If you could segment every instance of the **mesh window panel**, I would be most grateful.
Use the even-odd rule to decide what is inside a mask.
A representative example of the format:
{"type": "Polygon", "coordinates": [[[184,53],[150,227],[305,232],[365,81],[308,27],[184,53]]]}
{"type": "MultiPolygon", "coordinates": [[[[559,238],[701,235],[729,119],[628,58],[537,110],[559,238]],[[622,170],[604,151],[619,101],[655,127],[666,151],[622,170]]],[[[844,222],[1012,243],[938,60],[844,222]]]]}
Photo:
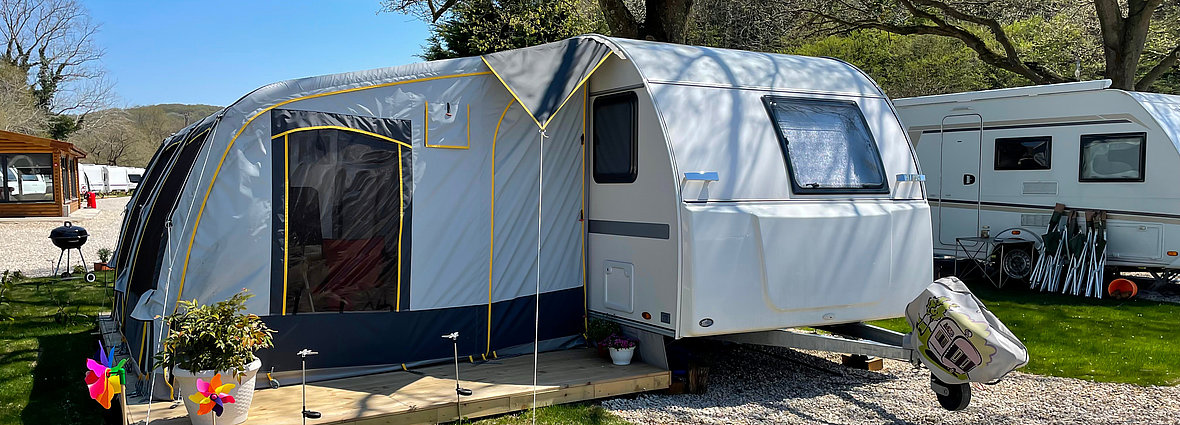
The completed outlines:
{"type": "Polygon", "coordinates": [[[408,298],[399,301],[399,287],[409,288],[408,271],[410,190],[412,158],[410,148],[365,134],[335,129],[321,129],[292,132],[277,141],[285,144],[288,163],[283,165],[287,170],[287,247],[286,313],[395,310],[408,308],[408,298]]]}
{"type": "Polygon", "coordinates": [[[1100,182],[1105,181],[1116,182],[1120,181],[1137,182],[1144,181],[1145,147],[1146,133],[1125,133],[1123,134],[1084,135],[1081,138],[1081,153],[1079,173],[1079,180],[1100,182]]]}
{"type": "Polygon", "coordinates": [[[798,193],[853,193],[857,192],[888,193],[883,168],[878,150],[862,114],[856,104],[851,102],[780,98],[767,98],[766,102],[776,126],[792,178],[794,191],[798,193]]]}

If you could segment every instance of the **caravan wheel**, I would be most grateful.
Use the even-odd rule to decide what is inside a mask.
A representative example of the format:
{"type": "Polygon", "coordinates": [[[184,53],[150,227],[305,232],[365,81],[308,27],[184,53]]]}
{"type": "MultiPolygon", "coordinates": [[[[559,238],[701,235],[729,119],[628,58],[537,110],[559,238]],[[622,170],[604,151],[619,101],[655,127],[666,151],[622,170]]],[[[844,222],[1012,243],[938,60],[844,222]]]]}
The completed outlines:
{"type": "Polygon", "coordinates": [[[1029,276],[1033,268],[1034,264],[1033,256],[1027,246],[1007,246],[1003,248],[1002,271],[1008,279],[1023,280],[1029,276]]]}
{"type": "Polygon", "coordinates": [[[970,383],[950,384],[941,381],[933,375],[931,375],[931,388],[935,393],[939,404],[945,409],[949,411],[957,411],[965,409],[969,405],[971,397],[971,392],[970,383]]]}

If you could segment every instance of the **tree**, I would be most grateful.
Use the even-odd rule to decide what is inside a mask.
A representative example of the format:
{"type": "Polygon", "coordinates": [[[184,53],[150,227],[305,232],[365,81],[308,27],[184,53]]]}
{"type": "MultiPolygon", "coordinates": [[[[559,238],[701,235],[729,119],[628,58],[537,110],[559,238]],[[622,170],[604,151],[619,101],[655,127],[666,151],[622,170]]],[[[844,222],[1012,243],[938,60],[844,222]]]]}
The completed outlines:
{"type": "Polygon", "coordinates": [[[556,41],[595,30],[598,22],[597,16],[588,16],[578,0],[465,0],[453,5],[446,17],[431,26],[432,34],[421,58],[432,60],[481,55],[487,53],[556,41]]]}
{"type": "Polygon", "coordinates": [[[10,131],[36,135],[41,134],[46,124],[46,116],[36,105],[36,100],[28,87],[25,73],[19,69],[4,63],[0,63],[0,129],[10,131]]]}
{"type": "MultiPolygon", "coordinates": [[[[1157,79],[1174,70],[1180,50],[1180,36],[1164,42],[1171,50],[1151,58],[1152,63],[1142,63],[1144,50],[1153,28],[1151,24],[1153,16],[1163,20],[1176,16],[1176,0],[1146,0],[1115,0],[1061,0],[1051,1],[1019,0],[843,0],[836,2],[810,0],[804,9],[820,19],[820,31],[839,32],[861,29],[874,29],[902,35],[933,35],[957,39],[975,52],[981,61],[991,66],[1011,72],[1038,84],[1056,83],[1074,80],[1074,76],[1030,58],[1030,52],[1019,47],[1009,31],[1013,22],[1038,17],[1045,19],[1061,16],[1083,27],[1095,27],[1094,34],[1102,39],[1105,78],[1111,78],[1114,87],[1129,90],[1148,87],[1157,79]],[[1098,10],[1097,16],[1087,10],[1098,10]]],[[[1168,37],[1160,31],[1159,36],[1168,37]]]]}
{"type": "Polygon", "coordinates": [[[686,42],[686,28],[694,0],[645,0],[641,8],[637,7],[643,14],[640,20],[624,0],[598,0],[599,6],[612,35],[620,37],[682,43],[686,42]]]}
{"type": "MultiPolygon", "coordinates": [[[[598,6],[612,35],[620,37],[682,43],[686,40],[686,29],[692,7],[693,0],[644,0],[641,6],[636,0],[597,0],[598,6]]],[[[381,11],[415,14],[433,24],[440,21],[459,5],[470,0],[381,0],[381,11]]],[[[533,0],[532,3],[543,4],[545,0],[533,0]]]]}
{"type": "MultiPolygon", "coordinates": [[[[111,96],[111,84],[104,79],[104,72],[98,64],[104,52],[95,45],[93,39],[99,27],[90,20],[85,9],[74,0],[0,0],[0,39],[4,44],[4,50],[0,55],[0,62],[15,67],[25,74],[37,106],[47,114],[56,115],[72,114],[73,126],[57,126],[58,129],[68,129],[81,124],[86,114],[106,106],[111,96]]],[[[58,119],[59,124],[68,120],[58,119]]]]}
{"type": "Polygon", "coordinates": [[[90,154],[89,159],[95,163],[104,162],[109,165],[127,164],[127,157],[140,155],[143,148],[141,141],[143,135],[136,128],[126,111],[118,109],[109,109],[93,112],[90,124],[78,130],[70,140],[90,154]]]}
{"type": "Polygon", "coordinates": [[[856,66],[871,76],[890,97],[897,98],[979,90],[992,88],[993,78],[972,51],[954,40],[930,35],[916,36],[902,36],[878,30],[860,30],[844,35],[826,37],[789,50],[792,54],[837,57],[856,66]]]}

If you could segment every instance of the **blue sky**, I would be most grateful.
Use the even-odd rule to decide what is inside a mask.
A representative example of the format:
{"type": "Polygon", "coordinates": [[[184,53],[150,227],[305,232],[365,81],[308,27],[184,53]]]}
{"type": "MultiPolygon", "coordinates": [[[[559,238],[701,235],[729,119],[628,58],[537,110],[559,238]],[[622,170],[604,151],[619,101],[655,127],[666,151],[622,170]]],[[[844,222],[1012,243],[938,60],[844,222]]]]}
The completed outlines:
{"type": "Polygon", "coordinates": [[[95,42],[106,51],[103,61],[123,107],[163,103],[198,103],[225,106],[257,87],[285,79],[398,65],[420,61],[416,56],[428,35],[427,25],[416,18],[390,13],[377,14],[379,0],[337,0],[320,2],[264,0],[147,1],[83,0],[93,19],[102,25],[95,42]]]}

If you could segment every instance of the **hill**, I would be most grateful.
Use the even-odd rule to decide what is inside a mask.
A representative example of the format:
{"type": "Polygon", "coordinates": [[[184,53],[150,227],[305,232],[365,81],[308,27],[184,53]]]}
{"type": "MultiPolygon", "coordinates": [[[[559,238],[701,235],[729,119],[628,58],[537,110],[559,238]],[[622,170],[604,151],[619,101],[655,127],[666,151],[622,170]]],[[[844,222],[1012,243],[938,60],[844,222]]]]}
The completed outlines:
{"type": "Polygon", "coordinates": [[[222,108],[210,105],[170,104],[159,104],[127,108],[115,108],[98,111],[87,116],[80,131],[70,136],[68,141],[76,144],[89,153],[84,162],[126,166],[144,167],[164,139],[186,126],[218,111],[222,108]]]}

